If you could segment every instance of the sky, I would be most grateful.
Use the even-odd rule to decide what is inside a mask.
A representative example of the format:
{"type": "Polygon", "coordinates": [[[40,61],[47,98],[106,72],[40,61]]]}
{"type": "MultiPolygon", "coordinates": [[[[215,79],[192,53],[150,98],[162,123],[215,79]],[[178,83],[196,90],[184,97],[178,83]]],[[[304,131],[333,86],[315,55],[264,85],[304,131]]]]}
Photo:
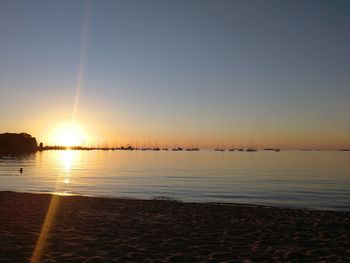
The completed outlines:
{"type": "Polygon", "coordinates": [[[198,145],[202,147],[248,147],[252,141],[255,147],[306,148],[334,149],[350,147],[350,1],[242,1],[207,1],[203,0],[151,1],[132,0],[118,1],[62,1],[0,0],[0,132],[26,132],[47,143],[55,143],[55,138],[50,135],[63,123],[74,122],[81,126],[88,141],[95,143],[178,146],[198,145]]]}

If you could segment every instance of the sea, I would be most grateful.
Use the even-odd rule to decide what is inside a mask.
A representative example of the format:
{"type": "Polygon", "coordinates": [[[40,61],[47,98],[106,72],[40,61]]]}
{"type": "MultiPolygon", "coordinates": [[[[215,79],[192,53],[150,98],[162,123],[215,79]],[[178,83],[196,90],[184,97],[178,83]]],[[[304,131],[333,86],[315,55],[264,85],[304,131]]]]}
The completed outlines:
{"type": "Polygon", "coordinates": [[[148,199],[163,199],[187,202],[243,204],[261,205],[282,207],[350,211],[350,152],[330,151],[283,151],[279,152],[269,151],[247,152],[217,152],[210,150],[202,150],[197,152],[177,151],[112,151],[92,150],[88,151],[70,150],[51,150],[19,157],[0,157],[0,191],[32,192],[37,193],[51,193],[63,195],[77,195],[105,197],[148,199]],[[19,168],[23,168],[22,174],[19,168]]]}

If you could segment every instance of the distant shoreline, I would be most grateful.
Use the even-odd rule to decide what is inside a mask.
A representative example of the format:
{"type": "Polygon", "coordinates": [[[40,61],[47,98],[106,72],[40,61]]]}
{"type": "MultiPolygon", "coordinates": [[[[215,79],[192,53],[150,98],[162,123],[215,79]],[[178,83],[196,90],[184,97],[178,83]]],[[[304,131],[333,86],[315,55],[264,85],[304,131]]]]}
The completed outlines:
{"type": "MultiPolygon", "coordinates": [[[[114,151],[118,150],[129,151],[186,151],[188,152],[204,150],[210,150],[218,152],[223,152],[227,151],[232,152],[236,151],[241,152],[273,151],[278,152],[287,150],[306,151],[330,151],[325,149],[313,148],[285,149],[268,147],[270,148],[255,148],[251,146],[247,148],[220,147],[206,149],[198,147],[178,147],[178,146],[170,148],[166,147],[142,147],[129,145],[117,147],[100,147],[72,146],[52,145],[48,145],[44,146],[42,142],[38,145],[36,138],[27,133],[2,133],[0,136],[0,156],[9,155],[18,155],[37,152],[37,151],[58,150],[84,150],[88,151],[93,150],[114,151]]],[[[339,149],[335,149],[335,151],[350,151],[350,148],[341,148],[339,149]]]]}
{"type": "MultiPolygon", "coordinates": [[[[110,151],[115,152],[113,151],[134,152],[177,152],[190,153],[194,151],[188,151],[184,150],[180,151],[176,150],[177,151],[167,150],[154,150],[150,149],[146,150],[136,149],[131,149],[109,148],[96,148],[74,147],[55,147],[39,148],[39,146],[36,150],[32,151],[28,151],[20,152],[22,151],[12,152],[5,151],[5,152],[0,151],[0,158],[13,157],[19,157],[42,152],[49,151],[106,151],[106,152],[110,151]]],[[[239,152],[253,154],[257,152],[276,152],[276,151],[269,150],[259,149],[255,151],[248,151],[244,150],[242,151],[234,150],[236,151],[228,150],[223,150],[217,151],[214,149],[206,148],[202,148],[194,152],[211,152],[226,153],[228,154],[234,152],[239,152]]],[[[304,149],[283,149],[283,152],[344,152],[350,152],[350,149],[333,149],[329,150],[311,149],[306,150],[304,149]]],[[[282,152],[282,150],[278,151],[278,152],[282,152]]],[[[275,153],[278,154],[280,153],[275,153]]]]}
{"type": "MultiPolygon", "coordinates": [[[[158,151],[179,152],[177,151],[184,152],[191,152],[188,150],[171,150],[173,149],[167,150],[161,149],[157,150],[151,149],[144,149],[136,148],[130,149],[126,147],[121,147],[113,148],[115,147],[107,148],[86,147],[76,146],[72,147],[60,146],[46,146],[42,148],[38,147],[35,151],[29,153],[41,152],[44,151],[63,151],[67,150],[78,151],[158,151]]],[[[350,149],[280,149],[280,152],[285,151],[289,151],[312,152],[325,152],[330,151],[335,152],[333,151],[344,152],[350,152],[350,149]]],[[[212,148],[198,148],[200,149],[195,151],[202,151],[225,152],[252,152],[250,151],[245,149],[241,151],[239,150],[221,149],[223,150],[218,151],[212,148]]],[[[271,150],[261,149],[257,148],[256,152],[272,152],[276,150],[271,150]]]]}

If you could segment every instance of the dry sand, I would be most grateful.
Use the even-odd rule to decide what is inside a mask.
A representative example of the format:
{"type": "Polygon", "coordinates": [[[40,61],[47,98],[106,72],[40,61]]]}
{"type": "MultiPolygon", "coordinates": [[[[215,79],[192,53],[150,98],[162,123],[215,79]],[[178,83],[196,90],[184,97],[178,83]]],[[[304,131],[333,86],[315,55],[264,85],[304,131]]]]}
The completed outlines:
{"type": "MultiPolygon", "coordinates": [[[[61,197],[56,197],[57,209],[52,221],[50,230],[39,262],[269,262],[273,261],[312,262],[320,261],[331,262],[350,262],[350,212],[317,211],[251,206],[239,206],[187,203],[159,200],[133,200],[83,197],[61,197]]],[[[41,231],[52,195],[6,192],[0,192],[0,262],[29,262],[41,231]]]]}

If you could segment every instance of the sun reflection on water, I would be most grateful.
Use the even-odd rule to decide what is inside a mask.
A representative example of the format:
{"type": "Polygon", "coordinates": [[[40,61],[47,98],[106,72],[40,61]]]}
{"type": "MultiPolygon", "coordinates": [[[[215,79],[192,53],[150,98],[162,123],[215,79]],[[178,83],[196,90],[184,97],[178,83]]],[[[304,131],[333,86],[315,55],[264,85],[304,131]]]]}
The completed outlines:
{"type": "Polygon", "coordinates": [[[65,178],[63,181],[63,183],[68,184],[70,183],[70,178],[65,178]]]}
{"type": "Polygon", "coordinates": [[[75,157],[75,152],[72,150],[63,150],[65,151],[60,151],[60,159],[61,163],[64,168],[66,173],[69,174],[71,171],[72,166],[76,156],[75,157]]]}
{"type": "Polygon", "coordinates": [[[60,170],[59,177],[57,183],[56,192],[59,193],[65,193],[63,194],[69,193],[68,189],[67,188],[72,181],[73,169],[76,168],[79,156],[78,152],[73,150],[64,150],[59,152],[59,156],[60,170]]]}

